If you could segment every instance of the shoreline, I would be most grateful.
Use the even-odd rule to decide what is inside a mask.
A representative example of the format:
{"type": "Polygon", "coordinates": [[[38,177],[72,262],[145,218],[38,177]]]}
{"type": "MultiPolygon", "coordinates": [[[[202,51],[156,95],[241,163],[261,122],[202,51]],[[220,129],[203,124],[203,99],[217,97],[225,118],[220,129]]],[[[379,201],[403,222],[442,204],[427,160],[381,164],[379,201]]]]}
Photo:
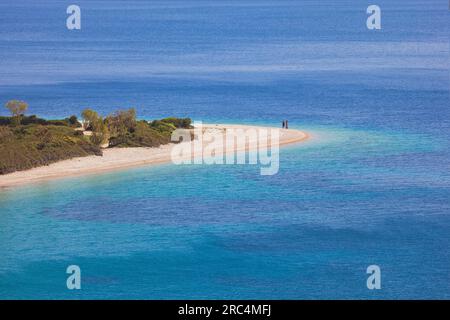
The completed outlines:
{"type": "MultiPolygon", "coordinates": [[[[0,176],[0,191],[6,189],[18,186],[36,183],[63,178],[99,174],[122,170],[130,168],[167,163],[171,163],[171,152],[172,148],[175,144],[170,143],[156,148],[135,147],[133,148],[112,148],[103,150],[103,156],[95,156],[79,157],[56,162],[46,166],[37,167],[27,170],[15,172],[0,176]]],[[[279,146],[302,142],[310,138],[310,135],[306,132],[294,129],[280,129],[280,133],[279,146]]],[[[260,126],[225,124],[203,124],[204,129],[279,129],[279,128],[260,126]]],[[[232,152],[252,151],[256,149],[246,146],[245,149],[236,149],[232,152]]]]}

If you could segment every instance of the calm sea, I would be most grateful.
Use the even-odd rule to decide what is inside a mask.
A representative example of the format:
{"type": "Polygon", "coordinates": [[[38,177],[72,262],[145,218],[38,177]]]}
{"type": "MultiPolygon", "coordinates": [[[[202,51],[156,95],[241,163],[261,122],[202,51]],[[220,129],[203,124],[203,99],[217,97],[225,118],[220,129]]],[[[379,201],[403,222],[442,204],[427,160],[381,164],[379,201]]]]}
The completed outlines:
{"type": "Polygon", "coordinates": [[[65,26],[67,1],[5,1],[0,2],[0,103],[16,98],[29,102],[29,113],[51,118],[66,117],[90,106],[105,115],[116,109],[135,107],[140,118],[150,119],[175,115],[211,122],[250,123],[279,126],[284,118],[289,120],[290,127],[304,129],[313,135],[307,143],[282,149],[279,174],[261,177],[256,166],[185,166],[163,165],[94,176],[65,179],[0,192],[0,298],[254,298],[258,299],[344,298],[393,299],[450,298],[450,197],[449,10],[447,1],[376,1],[382,11],[382,30],[375,31],[366,29],[366,1],[77,1],[82,11],[82,30],[70,32],[65,26]],[[82,269],[82,290],[66,289],[66,267],[75,264],[82,269]],[[382,290],[368,290],[366,268],[373,264],[381,267],[382,290]]]}

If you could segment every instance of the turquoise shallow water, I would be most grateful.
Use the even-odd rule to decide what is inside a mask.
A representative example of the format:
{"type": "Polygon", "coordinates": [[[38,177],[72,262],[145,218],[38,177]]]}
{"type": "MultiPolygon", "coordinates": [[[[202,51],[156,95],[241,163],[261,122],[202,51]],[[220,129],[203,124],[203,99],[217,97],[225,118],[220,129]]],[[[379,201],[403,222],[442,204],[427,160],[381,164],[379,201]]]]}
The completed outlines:
{"type": "Polygon", "coordinates": [[[0,245],[2,260],[0,272],[1,296],[5,298],[283,298],[448,298],[448,285],[443,281],[448,275],[448,177],[437,176],[418,167],[403,168],[400,158],[439,150],[439,145],[419,136],[386,134],[346,130],[311,128],[313,139],[302,145],[282,148],[279,174],[271,177],[260,176],[255,166],[178,166],[166,165],[134,169],[105,175],[65,179],[3,192],[0,197],[2,231],[0,245]],[[70,264],[81,265],[83,286],[79,293],[65,289],[65,268],[70,264]],[[383,271],[383,290],[376,292],[367,291],[365,268],[371,264],[379,264],[383,271]]]}
{"type": "Polygon", "coordinates": [[[172,1],[168,2],[128,1],[79,1],[83,13],[82,32],[69,34],[65,28],[65,6],[57,1],[18,1],[0,3],[0,102],[17,97],[30,103],[30,113],[53,118],[76,114],[89,105],[105,115],[114,109],[135,106],[141,118],[188,116],[196,120],[280,126],[282,119],[289,119],[290,126],[313,133],[310,141],[281,149],[279,174],[272,176],[259,176],[259,166],[187,166],[159,165],[100,175],[57,180],[0,192],[0,298],[156,298],[271,298],[275,299],[384,298],[450,298],[450,143],[448,1],[378,1],[383,11],[383,30],[374,33],[365,29],[365,5],[355,0],[339,2],[293,1],[172,1]],[[65,270],[72,263],[82,267],[82,290],[67,291],[65,270]],[[366,268],[373,263],[382,267],[382,290],[371,291],[366,288],[366,268]]]}

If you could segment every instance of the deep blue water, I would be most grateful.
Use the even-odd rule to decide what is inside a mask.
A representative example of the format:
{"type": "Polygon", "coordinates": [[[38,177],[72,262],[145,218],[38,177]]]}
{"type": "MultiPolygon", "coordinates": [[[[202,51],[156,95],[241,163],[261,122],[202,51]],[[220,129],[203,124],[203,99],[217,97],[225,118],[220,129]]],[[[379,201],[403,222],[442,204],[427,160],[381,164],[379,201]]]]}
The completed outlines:
{"type": "Polygon", "coordinates": [[[415,298],[450,298],[450,197],[449,18],[448,1],[376,1],[382,10],[382,31],[369,31],[366,27],[366,2],[354,1],[157,1],[78,1],[82,11],[82,31],[68,31],[65,27],[65,1],[3,1],[0,5],[0,102],[15,98],[29,101],[30,113],[53,118],[79,114],[84,107],[93,107],[105,115],[118,108],[136,107],[139,117],[149,119],[175,115],[211,122],[254,123],[279,126],[281,119],[289,119],[290,126],[311,132],[310,142],[281,149],[280,172],[273,176],[260,176],[256,166],[185,166],[163,165],[100,175],[59,180],[0,192],[0,298],[263,298],[284,299],[317,298],[415,298]],[[76,264],[82,268],[82,290],[73,292],[66,288],[66,266],[76,264]],[[373,263],[382,267],[382,290],[371,291],[366,288],[366,268],[373,263]]]}

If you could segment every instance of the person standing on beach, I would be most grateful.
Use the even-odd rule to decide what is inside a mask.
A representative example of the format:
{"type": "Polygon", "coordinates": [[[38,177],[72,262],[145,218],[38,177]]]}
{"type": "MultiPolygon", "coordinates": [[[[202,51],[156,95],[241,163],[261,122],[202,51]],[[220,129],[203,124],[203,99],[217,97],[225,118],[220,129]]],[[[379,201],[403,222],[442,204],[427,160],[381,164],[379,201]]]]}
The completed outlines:
{"type": "Polygon", "coordinates": [[[288,120],[285,120],[285,129],[288,129],[288,120]]]}
{"type": "Polygon", "coordinates": [[[284,130],[285,126],[285,120],[283,120],[282,123],[282,127],[284,130]]]}

